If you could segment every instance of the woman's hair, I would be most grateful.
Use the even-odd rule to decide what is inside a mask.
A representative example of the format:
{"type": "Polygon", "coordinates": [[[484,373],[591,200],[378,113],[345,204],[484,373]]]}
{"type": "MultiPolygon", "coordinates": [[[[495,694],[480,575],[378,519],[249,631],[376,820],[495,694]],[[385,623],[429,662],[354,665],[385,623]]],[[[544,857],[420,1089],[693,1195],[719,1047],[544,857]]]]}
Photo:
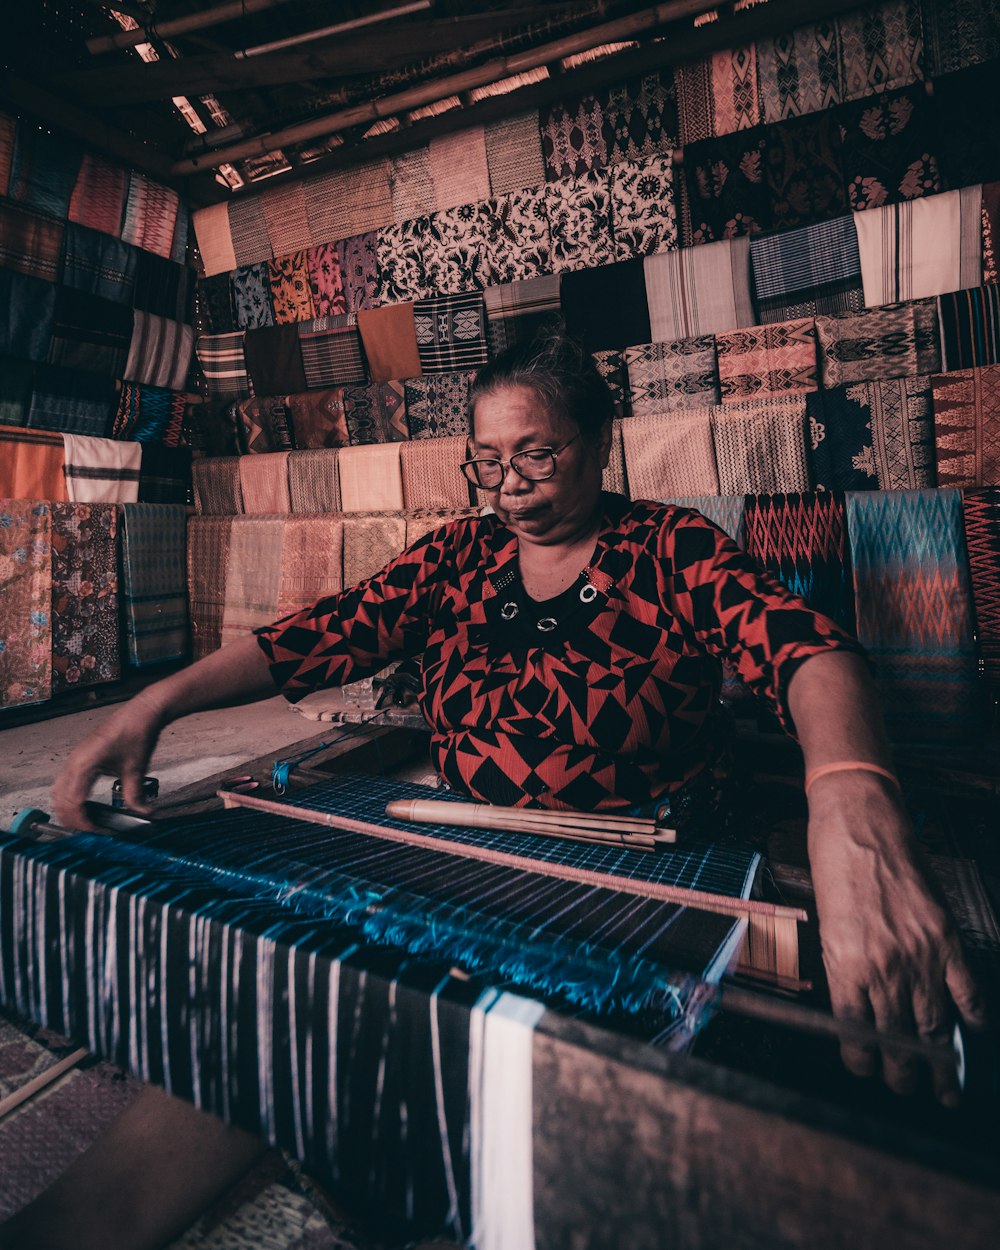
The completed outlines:
{"type": "Polygon", "coordinates": [[[480,397],[514,386],[523,386],[532,390],[547,407],[573,421],[586,439],[596,440],[602,428],[613,416],[613,400],[607,384],[600,374],[592,357],[578,341],[568,336],[561,326],[541,330],[531,339],[508,348],[480,369],[472,386],[470,404],[470,427],[472,422],[476,403],[480,397]]]}

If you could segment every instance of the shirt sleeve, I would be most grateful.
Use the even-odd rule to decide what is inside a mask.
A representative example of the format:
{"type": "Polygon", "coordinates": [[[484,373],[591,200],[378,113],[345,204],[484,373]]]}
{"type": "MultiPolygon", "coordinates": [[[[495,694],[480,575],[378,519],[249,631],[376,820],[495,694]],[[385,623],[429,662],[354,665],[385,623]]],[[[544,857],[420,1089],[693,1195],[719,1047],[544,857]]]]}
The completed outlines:
{"type": "Polygon", "coordinates": [[[815,655],[836,650],[864,654],[862,647],[845,630],[792,593],[737,546],[723,531],[698,513],[679,509],[667,520],[660,534],[661,556],[669,569],[670,607],[706,652],[731,662],[749,687],[773,708],[787,733],[794,735],[794,723],[787,704],[787,686],[800,664],[815,655]]]}

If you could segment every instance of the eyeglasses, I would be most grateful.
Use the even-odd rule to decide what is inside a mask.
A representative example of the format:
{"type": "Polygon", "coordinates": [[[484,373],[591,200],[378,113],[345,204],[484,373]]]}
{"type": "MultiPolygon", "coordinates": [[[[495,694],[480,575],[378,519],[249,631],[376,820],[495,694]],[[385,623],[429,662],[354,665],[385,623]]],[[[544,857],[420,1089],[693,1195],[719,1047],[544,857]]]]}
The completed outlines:
{"type": "Polygon", "coordinates": [[[460,467],[467,478],[473,485],[486,490],[497,489],[502,485],[508,468],[512,468],[520,477],[530,481],[542,481],[553,477],[557,469],[557,455],[581,437],[579,433],[556,449],[546,446],[527,449],[515,454],[507,462],[494,458],[475,458],[463,462],[460,467]]]}

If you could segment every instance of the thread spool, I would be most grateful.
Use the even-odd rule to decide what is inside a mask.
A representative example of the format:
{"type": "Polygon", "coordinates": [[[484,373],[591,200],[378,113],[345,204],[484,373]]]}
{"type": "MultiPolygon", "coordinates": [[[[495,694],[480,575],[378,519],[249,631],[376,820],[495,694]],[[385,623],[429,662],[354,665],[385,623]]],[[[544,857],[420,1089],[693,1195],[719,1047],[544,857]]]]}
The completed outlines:
{"type": "MultiPolygon", "coordinates": [[[[142,802],[150,802],[158,797],[159,789],[158,778],[149,776],[143,778],[142,791],[142,802]]],[[[117,810],[125,809],[127,805],[123,793],[121,779],[115,779],[111,791],[111,806],[117,810]]]]}

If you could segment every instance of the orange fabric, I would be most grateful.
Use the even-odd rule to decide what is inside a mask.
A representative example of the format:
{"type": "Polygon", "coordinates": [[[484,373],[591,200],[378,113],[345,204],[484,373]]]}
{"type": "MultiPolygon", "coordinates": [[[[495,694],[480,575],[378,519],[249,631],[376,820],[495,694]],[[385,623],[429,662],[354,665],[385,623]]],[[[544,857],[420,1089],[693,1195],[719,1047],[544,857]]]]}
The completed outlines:
{"type": "Polygon", "coordinates": [[[61,434],[15,427],[0,426],[0,498],[63,501],[68,499],[64,471],[64,442],[61,434]]]}
{"type": "Polygon", "coordinates": [[[370,310],[361,310],[357,313],[359,329],[368,362],[372,380],[376,382],[409,378],[421,375],[422,371],[417,345],[413,303],[403,303],[370,310]]]}

